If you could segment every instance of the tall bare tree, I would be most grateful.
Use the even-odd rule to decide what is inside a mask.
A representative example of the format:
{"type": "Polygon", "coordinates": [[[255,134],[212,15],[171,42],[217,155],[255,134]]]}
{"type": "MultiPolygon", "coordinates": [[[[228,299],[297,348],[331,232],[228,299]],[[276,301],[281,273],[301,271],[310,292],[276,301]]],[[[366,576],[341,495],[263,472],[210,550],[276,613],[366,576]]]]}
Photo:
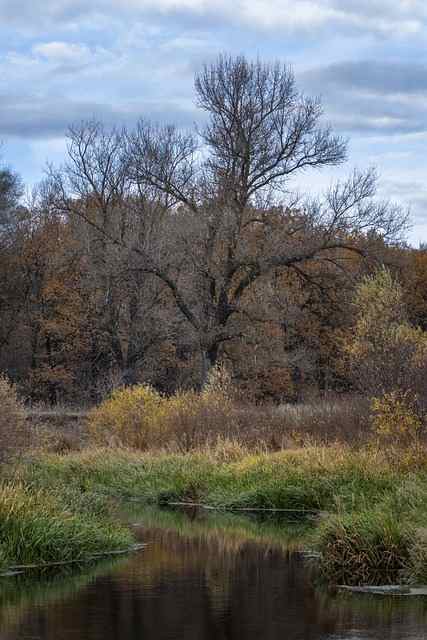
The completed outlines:
{"type": "MultiPolygon", "coordinates": [[[[141,120],[134,131],[107,131],[101,124],[90,122],[70,130],[69,160],[63,171],[53,175],[59,206],[75,219],[83,219],[95,231],[100,263],[106,265],[105,289],[111,293],[124,287],[118,275],[125,272],[154,277],[168,291],[190,330],[201,356],[201,380],[205,380],[209,367],[214,364],[224,343],[245,336],[245,302],[258,279],[290,269],[303,278],[312,278],[305,269],[314,261],[343,268],[350,252],[364,253],[366,236],[375,234],[386,242],[397,239],[406,221],[401,209],[375,200],[376,182],[375,170],[354,171],[348,179],[332,186],[321,199],[301,199],[292,194],[292,179],[303,172],[341,164],[346,158],[346,143],[323,124],[320,100],[308,98],[298,91],[292,71],[285,65],[221,56],[213,64],[205,66],[195,78],[197,105],[208,114],[205,128],[188,133],[171,126],[156,126],[141,120]]],[[[110,311],[112,344],[119,355],[117,306],[111,295],[107,305],[110,311]]],[[[139,314],[133,314],[134,322],[142,322],[139,314]]]]}
{"type": "Polygon", "coordinates": [[[363,252],[361,236],[373,232],[388,240],[396,239],[405,222],[401,210],[386,203],[375,203],[376,176],[373,170],[355,171],[348,180],[331,187],[323,199],[299,201],[290,194],[291,178],[302,172],[342,163],[346,156],[346,143],[321,124],[322,109],[319,100],[307,98],[297,91],[294,76],[288,67],[278,64],[252,63],[241,57],[220,56],[217,61],[204,67],[195,80],[197,103],[207,114],[209,120],[202,132],[184,133],[172,126],[157,127],[141,121],[136,130],[128,136],[131,175],[140,192],[149,192],[182,220],[177,232],[179,266],[170,256],[162,264],[140,250],[140,268],[156,274],[169,289],[178,307],[195,332],[202,358],[202,378],[216,361],[221,344],[241,335],[240,313],[244,297],[257,279],[275,270],[294,269],[304,276],[304,267],[312,260],[342,263],[347,251],[363,252]],[[193,281],[189,287],[189,273],[193,281]]]}

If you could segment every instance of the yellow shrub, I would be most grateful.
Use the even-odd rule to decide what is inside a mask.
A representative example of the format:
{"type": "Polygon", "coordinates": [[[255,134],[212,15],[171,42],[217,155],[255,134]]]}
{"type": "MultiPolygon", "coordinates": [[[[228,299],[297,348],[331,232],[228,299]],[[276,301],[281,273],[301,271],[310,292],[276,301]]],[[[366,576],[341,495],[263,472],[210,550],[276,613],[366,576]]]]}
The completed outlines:
{"type": "Polygon", "coordinates": [[[148,386],[138,386],[114,391],[108,399],[90,412],[88,422],[90,435],[96,444],[117,445],[139,449],[156,448],[173,448],[183,450],[194,448],[218,437],[227,435],[227,430],[232,423],[232,402],[216,388],[207,388],[201,393],[191,391],[181,392],[169,398],[162,396],[148,386]]]}
{"type": "Polygon", "coordinates": [[[88,419],[89,432],[94,441],[99,444],[112,444],[144,449],[152,445],[161,436],[162,426],[162,417],[167,400],[150,387],[145,385],[115,390],[108,399],[90,412],[88,419]]]}
{"type": "Polygon", "coordinates": [[[394,391],[372,400],[373,422],[373,427],[377,435],[383,438],[400,442],[412,443],[417,440],[420,434],[423,424],[416,405],[416,398],[408,392],[394,391]]]}
{"type": "Polygon", "coordinates": [[[356,323],[343,345],[349,372],[359,390],[377,395],[387,394],[395,389],[423,394],[427,372],[427,334],[419,328],[414,327],[409,323],[404,303],[403,291],[400,285],[385,268],[373,275],[364,279],[357,288],[355,299],[356,323]]]}

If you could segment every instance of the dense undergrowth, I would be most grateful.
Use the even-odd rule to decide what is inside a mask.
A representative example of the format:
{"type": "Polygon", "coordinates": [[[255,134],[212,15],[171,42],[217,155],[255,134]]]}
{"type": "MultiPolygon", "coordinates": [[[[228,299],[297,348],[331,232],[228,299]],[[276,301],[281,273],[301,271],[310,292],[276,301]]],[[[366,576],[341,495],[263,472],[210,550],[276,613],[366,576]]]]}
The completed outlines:
{"type": "MultiPolygon", "coordinates": [[[[163,505],[176,502],[202,503],[222,510],[257,509],[287,509],[317,514],[316,525],[313,530],[312,542],[322,553],[322,571],[331,583],[364,584],[406,582],[422,582],[427,580],[427,541],[423,528],[427,522],[427,461],[420,451],[410,456],[385,455],[380,449],[372,447],[358,450],[338,445],[334,447],[307,447],[299,450],[250,455],[239,447],[223,447],[185,454],[144,454],[121,450],[89,450],[64,456],[50,455],[39,457],[21,469],[19,481],[32,492],[49,495],[59,487],[66,488],[67,505],[86,505],[92,511],[97,503],[101,512],[110,497],[138,499],[141,503],[163,505]]],[[[98,538],[85,517],[85,535],[91,550],[107,541],[98,538]]],[[[121,535],[107,528],[109,547],[113,543],[124,544],[121,535]]],[[[73,530],[73,517],[66,521],[67,531],[73,530]]]]}
{"type": "Polygon", "coordinates": [[[87,414],[87,430],[90,441],[97,446],[125,447],[144,451],[167,450],[181,453],[214,446],[219,439],[241,443],[247,449],[279,450],[309,439],[330,443],[336,441],[356,443],[365,442],[371,435],[369,402],[360,396],[334,397],[304,404],[276,406],[271,405],[257,406],[243,402],[235,394],[235,389],[220,366],[211,370],[208,382],[201,392],[187,391],[170,396],[162,395],[149,386],[143,385],[117,389],[103,402],[87,414]]]}

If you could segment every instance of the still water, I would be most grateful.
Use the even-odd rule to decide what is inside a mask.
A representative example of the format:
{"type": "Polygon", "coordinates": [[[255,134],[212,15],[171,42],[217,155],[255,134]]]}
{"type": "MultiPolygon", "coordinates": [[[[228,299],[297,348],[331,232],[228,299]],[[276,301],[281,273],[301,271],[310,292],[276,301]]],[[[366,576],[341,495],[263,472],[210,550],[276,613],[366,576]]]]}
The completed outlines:
{"type": "Polygon", "coordinates": [[[258,522],[231,516],[210,516],[198,513],[184,514],[152,510],[128,515],[140,540],[148,545],[135,555],[98,565],[85,572],[66,575],[9,578],[0,582],[0,640],[78,640],[365,640],[423,640],[427,638],[427,599],[334,595],[320,588],[313,569],[295,550],[305,533],[304,527],[266,522],[258,522]]]}

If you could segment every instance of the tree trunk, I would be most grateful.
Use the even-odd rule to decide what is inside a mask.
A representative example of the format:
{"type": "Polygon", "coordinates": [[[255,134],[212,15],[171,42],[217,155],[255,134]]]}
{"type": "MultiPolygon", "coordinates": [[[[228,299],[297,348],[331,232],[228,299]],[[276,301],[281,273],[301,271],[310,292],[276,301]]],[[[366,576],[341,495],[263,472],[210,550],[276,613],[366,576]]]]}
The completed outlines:
{"type": "Polygon", "coordinates": [[[201,346],[201,382],[200,387],[203,388],[208,380],[209,373],[212,367],[216,365],[218,358],[218,347],[219,345],[215,343],[207,347],[201,346]]]}

